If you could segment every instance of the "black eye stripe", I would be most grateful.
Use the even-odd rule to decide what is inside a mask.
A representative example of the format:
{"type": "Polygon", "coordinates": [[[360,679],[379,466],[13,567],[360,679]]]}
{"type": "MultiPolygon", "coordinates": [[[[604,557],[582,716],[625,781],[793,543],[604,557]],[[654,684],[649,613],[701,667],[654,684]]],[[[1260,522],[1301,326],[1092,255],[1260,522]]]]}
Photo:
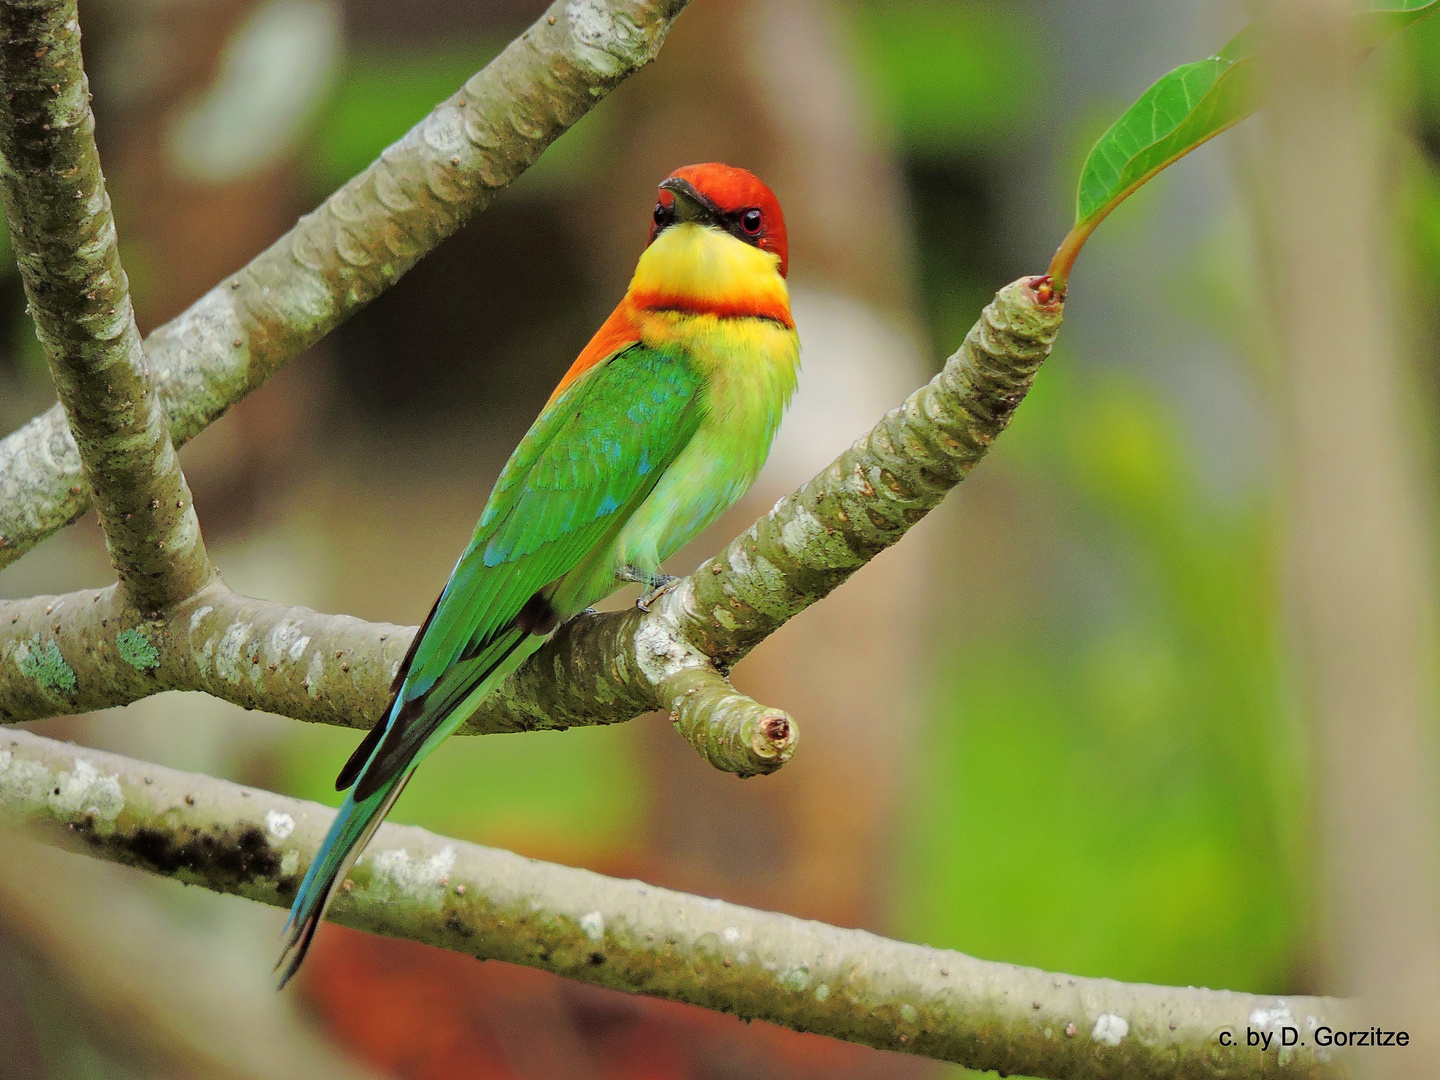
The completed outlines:
{"type": "MultiPolygon", "coordinates": [[[[765,216],[762,209],[754,206],[725,211],[717,207],[701,193],[694,193],[693,200],[698,204],[693,218],[712,227],[717,227],[748,244],[759,247],[765,234],[765,216]]],[[[677,202],[669,204],[657,200],[652,211],[652,239],[678,220],[691,221],[692,213],[687,209],[682,210],[677,202]]]]}

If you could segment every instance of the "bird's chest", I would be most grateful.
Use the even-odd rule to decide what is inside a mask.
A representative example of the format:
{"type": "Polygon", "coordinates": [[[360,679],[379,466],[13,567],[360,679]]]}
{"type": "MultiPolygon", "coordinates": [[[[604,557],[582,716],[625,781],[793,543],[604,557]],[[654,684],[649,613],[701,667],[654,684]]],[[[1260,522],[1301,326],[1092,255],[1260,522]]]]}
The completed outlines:
{"type": "Polygon", "coordinates": [[[711,315],[666,312],[648,314],[643,333],[645,344],[679,351],[702,377],[704,388],[703,401],[708,421],[737,426],[747,435],[773,433],[795,386],[798,373],[799,347],[795,331],[767,318],[721,318],[711,315]]]}
{"type": "Polygon", "coordinates": [[[793,331],[767,319],[718,319],[706,315],[663,321],[649,344],[679,347],[703,377],[703,391],[697,404],[704,413],[694,436],[668,469],[628,530],[631,543],[649,549],[629,554],[663,561],[740,498],[761,469],[796,381],[798,364],[798,342],[793,331]]]}

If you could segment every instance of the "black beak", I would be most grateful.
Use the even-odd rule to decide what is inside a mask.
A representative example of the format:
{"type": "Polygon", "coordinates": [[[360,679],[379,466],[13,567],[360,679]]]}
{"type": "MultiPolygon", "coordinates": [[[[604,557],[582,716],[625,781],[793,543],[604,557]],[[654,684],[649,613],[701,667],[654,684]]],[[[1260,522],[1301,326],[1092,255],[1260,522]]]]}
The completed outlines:
{"type": "Polygon", "coordinates": [[[678,177],[671,177],[661,182],[660,188],[674,194],[674,223],[688,222],[728,230],[719,208],[688,181],[678,177]]]}

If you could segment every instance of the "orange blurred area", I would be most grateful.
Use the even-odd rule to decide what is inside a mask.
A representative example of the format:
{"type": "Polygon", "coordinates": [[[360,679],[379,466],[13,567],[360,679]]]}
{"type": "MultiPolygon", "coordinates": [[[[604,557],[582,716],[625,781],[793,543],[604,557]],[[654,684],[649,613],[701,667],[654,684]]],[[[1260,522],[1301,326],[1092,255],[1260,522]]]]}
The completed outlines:
{"type": "Polygon", "coordinates": [[[502,962],[486,962],[415,943],[384,938],[332,925],[321,930],[300,980],[301,990],[325,1031],[358,1054],[365,1063],[401,1080],[724,1080],[876,1080],[924,1075],[926,1063],[760,1022],[750,1023],[695,1007],[589,986],[502,962]]]}

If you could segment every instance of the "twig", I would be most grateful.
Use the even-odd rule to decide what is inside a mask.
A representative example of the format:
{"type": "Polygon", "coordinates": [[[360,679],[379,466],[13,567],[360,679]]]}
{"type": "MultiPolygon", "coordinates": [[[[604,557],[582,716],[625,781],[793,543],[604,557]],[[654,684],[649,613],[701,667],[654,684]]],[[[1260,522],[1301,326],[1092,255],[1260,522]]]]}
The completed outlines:
{"type": "MultiPolygon", "coordinates": [[[[372,164],[240,271],[149,337],[145,344],[176,447],[186,442],[311,345],[375,298],[521,174],[547,147],[620,83],[654,59],[671,24],[689,0],[557,0],[525,33],[372,164]]],[[[0,568],[82,514],[90,504],[89,490],[61,411],[56,407],[0,441],[0,568]]]]}
{"type": "MultiPolygon", "coordinates": [[[[330,917],[347,926],[539,968],[582,981],[689,1003],[857,1042],[1014,1074],[1054,1078],[1307,1077],[1337,1075],[1311,1033],[1319,1027],[1345,1028],[1345,1003],[1331,999],[1262,997],[1232,992],[1160,987],[1058,975],[893,940],[546,863],[429,834],[418,828],[386,824],[337,895],[330,917]],[[1246,1045],[1247,1027],[1272,1035],[1267,1052],[1246,1045]],[[1306,1045],[1281,1048],[1281,1028],[1301,1031],[1306,1045]]],[[[318,805],[11,731],[0,737],[0,809],[54,843],[218,891],[285,907],[334,812],[318,805]]]]}
{"type": "Polygon", "coordinates": [[[213,573],[142,348],[118,252],[114,222],[100,167],[74,0],[17,0],[0,6],[0,153],[0,190],[30,308],[76,443],[86,482],[95,496],[110,553],[124,591],[140,611],[160,610],[196,591],[213,573]]]}

